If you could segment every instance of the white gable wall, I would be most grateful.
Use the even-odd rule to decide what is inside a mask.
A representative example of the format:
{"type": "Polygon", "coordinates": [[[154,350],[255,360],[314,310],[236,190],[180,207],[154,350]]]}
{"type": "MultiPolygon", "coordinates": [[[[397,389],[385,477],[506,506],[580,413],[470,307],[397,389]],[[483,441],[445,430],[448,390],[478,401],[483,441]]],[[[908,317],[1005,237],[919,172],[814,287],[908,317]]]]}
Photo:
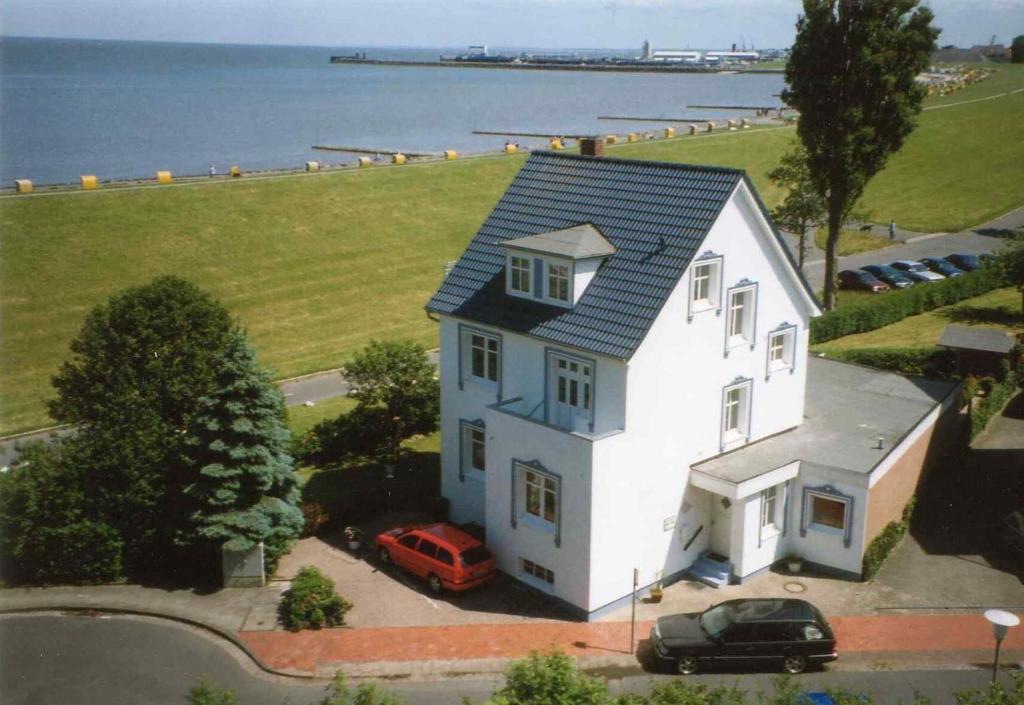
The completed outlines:
{"type": "MultiPolygon", "coordinates": [[[[709,503],[718,496],[688,486],[690,465],[720,453],[723,388],[738,377],[752,378],[751,441],[780,432],[800,424],[803,412],[809,309],[771,242],[772,234],[763,227],[741,183],[700,248],[722,256],[722,315],[712,310],[698,313],[688,323],[689,272],[685,273],[629,365],[629,384],[626,408],[626,433],[597,445],[594,450],[593,529],[591,539],[591,611],[623,596],[629,589],[624,582],[635,565],[642,586],[686,568],[707,548],[712,531],[709,503]],[[727,289],[744,278],[758,283],[754,347],[734,348],[725,356],[727,289]],[[775,373],[766,381],[768,332],[784,322],[798,325],[793,373],[775,373]],[[699,536],[685,552],[682,546],[703,526],[699,536]]],[[[730,539],[730,558],[741,564],[743,551],[756,536],[741,536],[737,529],[730,539]]],[[[747,512],[744,502],[732,504],[728,512],[747,512]]],[[[737,514],[732,529],[743,526],[737,514]]]]}

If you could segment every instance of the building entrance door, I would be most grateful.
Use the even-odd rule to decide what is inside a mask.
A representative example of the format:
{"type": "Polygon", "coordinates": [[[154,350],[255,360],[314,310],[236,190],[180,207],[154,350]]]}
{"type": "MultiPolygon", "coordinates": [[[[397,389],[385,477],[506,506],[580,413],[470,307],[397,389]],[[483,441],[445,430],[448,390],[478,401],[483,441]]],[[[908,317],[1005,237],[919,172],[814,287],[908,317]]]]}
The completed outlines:
{"type": "Polygon", "coordinates": [[[588,363],[558,356],[553,356],[553,423],[562,428],[573,430],[579,425],[589,424],[591,412],[592,396],[592,366],[588,363]]]}

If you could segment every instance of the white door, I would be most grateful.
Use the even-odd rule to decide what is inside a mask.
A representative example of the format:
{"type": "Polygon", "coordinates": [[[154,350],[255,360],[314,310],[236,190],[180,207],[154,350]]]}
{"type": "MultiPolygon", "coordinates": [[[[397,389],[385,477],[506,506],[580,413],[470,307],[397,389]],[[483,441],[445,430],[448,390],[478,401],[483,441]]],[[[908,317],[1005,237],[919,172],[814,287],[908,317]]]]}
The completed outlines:
{"type": "Polygon", "coordinates": [[[592,399],[592,366],[588,363],[553,355],[553,378],[552,383],[553,415],[552,422],[562,428],[575,430],[584,428],[590,423],[592,399]]]}
{"type": "Polygon", "coordinates": [[[711,520],[712,524],[710,542],[710,550],[725,557],[730,557],[731,531],[731,511],[724,506],[722,502],[724,498],[715,494],[711,494],[711,520]]]}

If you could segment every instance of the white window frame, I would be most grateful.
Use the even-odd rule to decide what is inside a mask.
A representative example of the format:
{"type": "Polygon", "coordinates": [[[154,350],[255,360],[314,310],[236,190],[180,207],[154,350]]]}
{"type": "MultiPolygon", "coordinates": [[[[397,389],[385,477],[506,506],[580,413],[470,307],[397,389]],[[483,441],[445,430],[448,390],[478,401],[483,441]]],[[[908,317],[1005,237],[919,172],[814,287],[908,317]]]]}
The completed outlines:
{"type": "Polygon", "coordinates": [[[467,357],[467,376],[478,383],[489,385],[495,385],[500,382],[501,374],[501,338],[475,329],[466,329],[467,357]],[[481,350],[482,375],[477,375],[475,369],[475,350],[481,350]],[[479,339],[482,345],[478,347],[476,339],[479,339]]]}
{"type": "Polygon", "coordinates": [[[546,423],[568,430],[577,430],[577,423],[583,423],[592,432],[595,420],[597,367],[596,360],[569,354],[546,347],[546,357],[547,393],[545,415],[546,423]],[[565,363],[566,376],[577,383],[577,404],[568,404],[568,399],[571,395],[571,387],[566,390],[567,402],[560,402],[559,371],[565,363]],[[572,424],[558,424],[559,405],[575,410],[572,424]],[[576,372],[571,370],[571,366],[577,366],[576,372]]]}
{"type": "Polygon", "coordinates": [[[721,311],[721,298],[722,270],[723,258],[708,252],[692,263],[690,271],[690,287],[688,307],[688,320],[690,320],[698,313],[711,310],[721,311]],[[705,295],[700,297],[699,288],[702,281],[707,283],[705,295]]]}
{"type": "Polygon", "coordinates": [[[461,434],[460,479],[469,478],[479,480],[483,480],[486,467],[486,430],[482,421],[469,421],[461,420],[461,434]],[[477,441],[475,435],[481,436],[480,442],[483,446],[484,460],[484,468],[478,468],[474,463],[474,452],[477,441]]]}
{"type": "Polygon", "coordinates": [[[533,259],[522,254],[509,253],[508,258],[508,285],[510,293],[525,295],[531,295],[533,291],[533,259]],[[517,274],[519,282],[522,285],[525,276],[525,287],[516,287],[517,274]],[[517,266],[517,263],[525,263],[525,269],[521,266],[517,266]]]}
{"type": "Polygon", "coordinates": [[[783,512],[785,501],[785,482],[783,484],[771,486],[761,491],[761,506],[760,529],[762,539],[770,538],[782,534],[783,512]]]}
{"type": "Polygon", "coordinates": [[[721,450],[749,440],[750,435],[752,396],[752,379],[739,379],[723,388],[721,414],[721,450]],[[735,408],[736,420],[735,426],[729,426],[729,420],[735,408]]]}
{"type": "Polygon", "coordinates": [[[852,542],[852,532],[854,517],[854,497],[844,493],[832,485],[823,485],[816,487],[804,487],[800,524],[800,533],[802,537],[811,531],[842,537],[844,547],[849,548],[852,542]],[[815,522],[813,515],[814,498],[840,503],[844,505],[843,527],[841,528],[815,522]]]}
{"type": "Polygon", "coordinates": [[[728,356],[730,350],[747,344],[753,349],[756,345],[756,327],[758,288],[757,284],[744,279],[736,286],[732,287],[728,290],[726,298],[725,355],[728,356]],[[737,331],[736,318],[736,313],[737,309],[742,312],[737,331]],[[742,297],[739,307],[735,302],[738,297],[742,297]]]}
{"type": "Polygon", "coordinates": [[[842,499],[834,496],[830,496],[819,493],[810,493],[809,497],[808,512],[808,528],[829,533],[842,533],[849,519],[848,513],[849,509],[848,503],[842,499]],[[843,525],[839,527],[815,521],[814,509],[816,501],[831,502],[842,506],[843,510],[843,525]]]}
{"type": "Polygon", "coordinates": [[[573,281],[574,275],[572,263],[558,260],[545,260],[545,273],[544,282],[546,298],[553,303],[565,306],[571,306],[573,302],[573,281]],[[565,298],[558,297],[553,290],[553,285],[557,282],[559,290],[564,282],[565,298]],[[555,270],[564,270],[564,278],[561,271],[555,270]]]}
{"type": "Polygon", "coordinates": [[[768,334],[766,373],[766,380],[774,373],[788,370],[792,373],[795,368],[795,359],[797,326],[784,323],[768,334]],[[781,353],[778,357],[774,357],[777,350],[781,353]]]}

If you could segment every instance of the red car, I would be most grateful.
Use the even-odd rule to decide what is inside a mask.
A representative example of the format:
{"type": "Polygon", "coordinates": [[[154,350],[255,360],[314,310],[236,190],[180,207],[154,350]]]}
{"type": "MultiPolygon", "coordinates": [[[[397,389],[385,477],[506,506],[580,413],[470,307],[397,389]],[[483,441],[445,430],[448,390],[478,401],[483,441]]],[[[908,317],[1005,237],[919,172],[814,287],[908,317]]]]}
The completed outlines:
{"type": "Polygon", "coordinates": [[[382,564],[392,563],[427,581],[432,592],[439,594],[444,589],[461,592],[485,584],[494,578],[497,563],[489,550],[479,541],[461,530],[443,522],[429,525],[395,528],[376,535],[375,543],[378,548],[378,556],[382,564]]]}

